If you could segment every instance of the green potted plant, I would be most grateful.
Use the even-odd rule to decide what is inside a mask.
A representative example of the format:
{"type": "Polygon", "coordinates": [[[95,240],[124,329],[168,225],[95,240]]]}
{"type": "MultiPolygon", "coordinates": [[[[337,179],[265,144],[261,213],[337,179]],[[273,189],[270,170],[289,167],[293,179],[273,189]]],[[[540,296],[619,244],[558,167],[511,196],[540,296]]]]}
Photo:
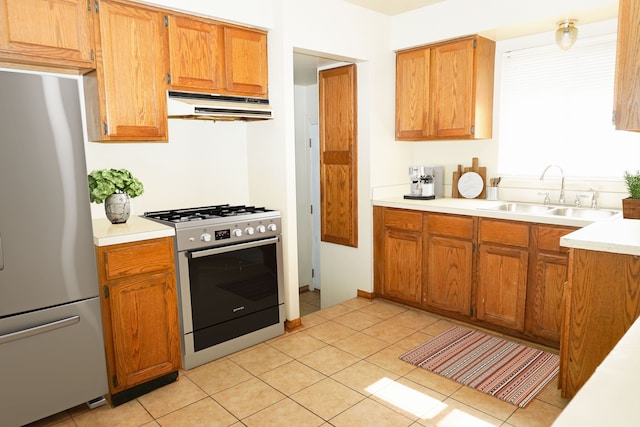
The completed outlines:
{"type": "Polygon", "coordinates": [[[622,199],[623,211],[623,217],[631,219],[640,219],[640,169],[634,173],[627,171],[624,172],[624,180],[630,197],[622,199]]]}
{"type": "Polygon", "coordinates": [[[129,217],[130,209],[130,199],[143,194],[144,190],[143,184],[126,169],[113,169],[107,169],[95,170],[88,174],[88,182],[90,193],[90,201],[96,203],[105,203],[105,212],[108,219],[114,224],[125,223],[129,217]]]}

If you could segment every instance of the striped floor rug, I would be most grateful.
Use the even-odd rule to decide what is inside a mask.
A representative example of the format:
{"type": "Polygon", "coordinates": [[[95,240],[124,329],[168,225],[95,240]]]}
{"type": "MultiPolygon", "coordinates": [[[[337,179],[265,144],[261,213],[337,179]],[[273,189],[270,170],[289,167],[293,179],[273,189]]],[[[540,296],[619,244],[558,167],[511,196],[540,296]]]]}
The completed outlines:
{"type": "Polygon", "coordinates": [[[556,355],[461,327],[453,327],[441,334],[400,356],[400,359],[438,374],[523,408],[551,381],[558,372],[560,359],[556,355]]]}

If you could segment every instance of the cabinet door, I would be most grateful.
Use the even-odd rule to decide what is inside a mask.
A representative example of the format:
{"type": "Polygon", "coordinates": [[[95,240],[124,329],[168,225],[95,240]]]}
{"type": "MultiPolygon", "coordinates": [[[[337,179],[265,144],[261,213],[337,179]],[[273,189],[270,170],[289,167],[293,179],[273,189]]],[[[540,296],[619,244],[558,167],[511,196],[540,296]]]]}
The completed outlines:
{"type": "Polygon", "coordinates": [[[640,108],[637,103],[640,98],[640,62],[637,55],[640,50],[640,0],[620,0],[619,4],[618,25],[614,99],[615,125],[617,130],[640,131],[640,108]]]}
{"type": "Polygon", "coordinates": [[[560,238],[565,235],[577,229],[573,227],[566,227],[542,225],[535,225],[531,227],[535,259],[530,266],[528,283],[525,332],[527,335],[543,339],[547,345],[559,346],[564,303],[564,293],[567,281],[568,249],[560,246],[560,238]]]}
{"type": "Polygon", "coordinates": [[[383,294],[408,302],[419,303],[421,299],[422,285],[422,234],[418,232],[412,232],[390,229],[386,229],[384,241],[384,265],[383,294]]]}
{"type": "Polygon", "coordinates": [[[111,316],[110,323],[115,361],[115,379],[110,377],[111,393],[121,391],[177,370],[180,365],[180,355],[179,332],[176,303],[177,299],[175,279],[173,272],[158,273],[160,274],[138,276],[132,279],[117,282],[109,286],[109,295],[107,299],[111,316]]]}
{"type": "Polygon", "coordinates": [[[100,7],[98,33],[99,40],[97,52],[97,76],[89,75],[85,80],[85,92],[90,96],[87,100],[88,114],[88,129],[90,139],[101,141],[136,141],[167,140],[166,80],[164,15],[158,10],[134,6],[129,2],[125,4],[114,1],[101,0],[100,7]]]}
{"type": "Polygon", "coordinates": [[[427,246],[426,268],[427,276],[423,292],[424,298],[423,302],[426,306],[467,316],[471,315],[472,270],[473,260],[473,243],[469,241],[433,236],[429,236],[427,246]]]}
{"type": "Polygon", "coordinates": [[[425,280],[423,284],[423,304],[432,308],[466,316],[471,316],[471,300],[473,280],[473,247],[475,236],[476,223],[473,217],[435,214],[426,214],[425,219],[426,240],[425,249],[425,280]]]}
{"type": "Polygon", "coordinates": [[[524,326],[528,257],[528,251],[524,249],[487,244],[480,245],[478,265],[477,300],[477,319],[520,332],[523,331],[524,326]]]}
{"type": "Polygon", "coordinates": [[[224,40],[223,27],[215,24],[182,16],[169,16],[168,21],[169,47],[169,61],[171,80],[170,88],[176,90],[193,91],[197,92],[212,93],[224,87],[224,40]]]}
{"type": "Polygon", "coordinates": [[[527,304],[527,318],[531,320],[527,327],[527,332],[534,336],[549,340],[555,345],[559,345],[563,311],[563,296],[567,281],[567,254],[537,253],[535,267],[535,274],[530,282],[532,288],[531,297],[527,304]]]}
{"type": "Polygon", "coordinates": [[[467,39],[455,42],[443,44],[433,48],[431,52],[431,104],[433,113],[432,128],[431,133],[436,136],[443,137],[459,137],[468,138],[474,136],[472,126],[473,122],[474,88],[474,39],[467,39]]]}
{"type": "Polygon", "coordinates": [[[224,27],[226,78],[226,90],[230,93],[264,98],[268,97],[268,70],[267,47],[267,34],[261,31],[234,27],[224,27]]]}
{"type": "Polygon", "coordinates": [[[0,0],[0,59],[16,62],[33,63],[40,65],[49,65],[85,69],[94,68],[93,53],[94,46],[93,25],[93,15],[90,2],[86,0],[0,0]]]}
{"type": "Polygon", "coordinates": [[[420,302],[422,285],[422,247],[423,243],[422,232],[422,213],[415,211],[374,206],[374,287],[376,294],[416,305],[420,302]]]}
{"type": "Polygon", "coordinates": [[[421,140],[429,136],[429,100],[430,48],[423,48],[404,52],[398,52],[396,58],[396,140],[421,140]]]}

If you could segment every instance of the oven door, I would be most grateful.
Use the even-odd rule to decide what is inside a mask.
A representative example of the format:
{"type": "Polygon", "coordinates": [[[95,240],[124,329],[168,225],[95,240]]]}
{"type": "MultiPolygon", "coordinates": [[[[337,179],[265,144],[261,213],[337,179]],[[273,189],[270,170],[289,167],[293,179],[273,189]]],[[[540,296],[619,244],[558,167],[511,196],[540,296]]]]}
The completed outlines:
{"type": "MultiPolygon", "coordinates": [[[[196,351],[280,322],[279,307],[283,300],[282,253],[280,238],[274,237],[245,243],[187,252],[180,259],[180,263],[186,263],[189,279],[181,282],[182,295],[183,307],[184,334],[192,332],[196,351]],[[190,307],[183,306],[186,299],[190,303],[190,307]],[[185,313],[185,307],[189,312],[185,313]]],[[[180,275],[184,276],[182,264],[180,275]]]]}

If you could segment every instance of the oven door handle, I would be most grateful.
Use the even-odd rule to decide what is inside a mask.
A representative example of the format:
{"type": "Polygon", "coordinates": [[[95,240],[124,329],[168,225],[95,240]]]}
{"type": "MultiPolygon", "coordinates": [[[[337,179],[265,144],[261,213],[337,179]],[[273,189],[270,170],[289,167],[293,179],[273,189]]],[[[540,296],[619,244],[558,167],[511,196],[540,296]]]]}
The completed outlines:
{"type": "Polygon", "coordinates": [[[217,254],[229,252],[241,249],[257,247],[279,242],[279,237],[274,237],[261,240],[231,245],[199,251],[194,251],[188,252],[188,256],[193,259],[217,254]]]}

